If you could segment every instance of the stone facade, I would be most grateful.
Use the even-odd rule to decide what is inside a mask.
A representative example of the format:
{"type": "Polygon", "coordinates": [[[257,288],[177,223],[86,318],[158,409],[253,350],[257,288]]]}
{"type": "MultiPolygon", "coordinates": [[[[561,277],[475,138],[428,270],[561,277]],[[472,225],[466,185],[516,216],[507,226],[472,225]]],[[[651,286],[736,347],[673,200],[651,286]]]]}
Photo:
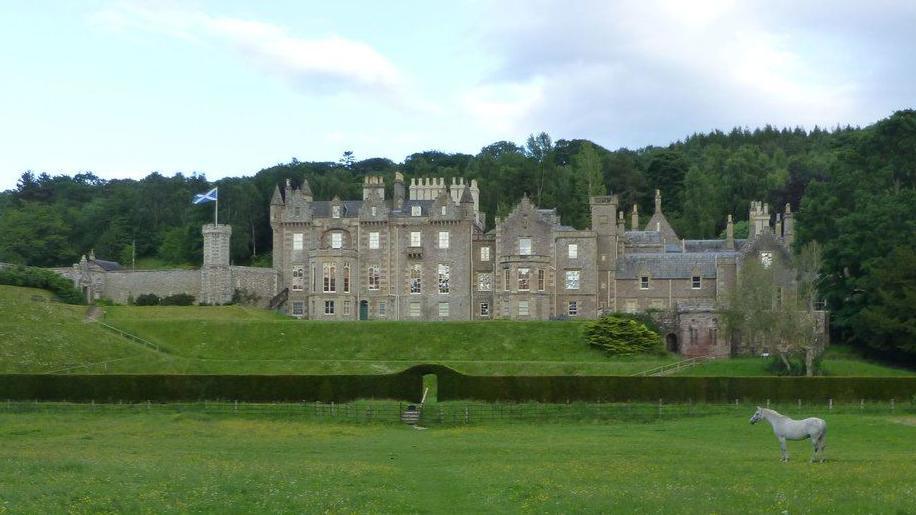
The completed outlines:
{"type": "Polygon", "coordinates": [[[361,200],[315,200],[307,182],[296,188],[288,182],[282,190],[276,187],[269,207],[273,237],[273,268],[231,267],[229,260],[230,226],[204,225],[204,263],[200,271],[121,271],[116,263],[87,258],[65,271],[90,298],[106,297],[120,303],[144,293],[192,293],[202,303],[226,303],[235,297],[306,320],[455,320],[593,318],[609,312],[652,312],[661,325],[669,350],[688,356],[752,353],[756,350],[727,342],[716,310],[736,285],[744,259],[788,260],[794,229],[790,207],[771,225],[768,205],[754,201],[749,214],[750,238],[736,241],[730,215],[724,240],[686,240],[680,238],[663,215],[661,195],[656,191],[655,210],[645,227],[640,224],[637,207],[631,209],[630,230],[626,229],[623,209],[615,195],[590,198],[591,228],[579,230],[563,225],[554,209],[539,209],[526,196],[504,219],[496,218],[494,230],[485,231],[485,214],[479,211],[479,191],[476,181],[413,178],[408,186],[398,172],[389,200],[381,177],[366,176],[361,200]]]}

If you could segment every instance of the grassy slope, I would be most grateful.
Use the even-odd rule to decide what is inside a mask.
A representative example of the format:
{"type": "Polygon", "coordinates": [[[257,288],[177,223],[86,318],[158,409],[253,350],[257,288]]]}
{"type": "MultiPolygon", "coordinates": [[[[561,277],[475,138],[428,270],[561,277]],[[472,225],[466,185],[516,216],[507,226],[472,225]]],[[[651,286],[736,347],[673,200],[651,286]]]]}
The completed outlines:
{"type": "Polygon", "coordinates": [[[794,513],[799,512],[910,513],[916,484],[916,418],[904,416],[830,415],[826,464],[808,464],[809,442],[788,442],[793,462],[779,463],[778,444],[768,427],[748,426],[746,413],[665,420],[656,422],[506,423],[420,430],[393,424],[354,425],[316,422],[266,415],[213,415],[191,412],[91,412],[49,409],[36,413],[0,414],[0,509],[26,513],[93,512],[469,512],[482,513],[513,512],[794,513]]]}
{"type": "MultiPolygon", "coordinates": [[[[6,286],[0,286],[0,373],[24,373],[45,372],[92,363],[128,359],[107,364],[111,368],[123,366],[130,362],[141,362],[145,359],[156,358],[156,354],[123,340],[95,325],[84,322],[87,306],[73,306],[50,301],[50,294],[44,290],[6,286]]],[[[86,372],[86,368],[77,368],[73,372],[86,372]]],[[[98,365],[95,370],[104,370],[104,365],[98,365]]]]}
{"type": "Polygon", "coordinates": [[[147,313],[144,308],[115,307],[106,309],[109,323],[155,342],[174,355],[196,360],[190,365],[212,371],[241,372],[260,370],[272,372],[379,373],[401,370],[417,363],[443,363],[465,373],[550,374],[623,374],[632,373],[675,360],[669,357],[644,357],[613,360],[581,343],[581,334],[584,324],[580,322],[516,322],[504,321],[484,322],[327,322],[245,317],[225,317],[219,314],[222,308],[162,308],[147,313]],[[170,309],[176,314],[166,322],[160,319],[170,309]]]}

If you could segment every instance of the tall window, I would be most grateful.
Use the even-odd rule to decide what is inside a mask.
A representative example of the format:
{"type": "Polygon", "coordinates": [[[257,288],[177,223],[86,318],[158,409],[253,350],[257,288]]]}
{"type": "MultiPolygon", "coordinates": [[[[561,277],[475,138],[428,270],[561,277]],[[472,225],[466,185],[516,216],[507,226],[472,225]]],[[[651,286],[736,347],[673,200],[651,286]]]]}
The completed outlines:
{"type": "Polygon", "coordinates": [[[421,216],[421,207],[418,205],[414,205],[412,206],[411,207],[411,215],[414,216],[421,216]]]}
{"type": "Polygon", "coordinates": [[[576,259],[578,256],[578,245],[576,244],[568,244],[568,258],[571,259],[576,259]]]}
{"type": "Polygon", "coordinates": [[[538,290],[540,291],[544,291],[545,289],[545,272],[543,269],[539,269],[538,272],[538,290]]]}
{"type": "Polygon", "coordinates": [[[421,313],[421,307],[419,302],[411,302],[409,305],[409,316],[412,317],[419,317],[421,313]]]}
{"type": "Polygon", "coordinates": [[[344,293],[350,293],[350,265],[345,263],[344,270],[343,285],[343,289],[344,293]]]}
{"type": "Polygon", "coordinates": [[[518,291],[529,291],[530,287],[530,270],[527,268],[518,268],[517,271],[518,287],[518,291]]]}
{"type": "Polygon", "coordinates": [[[445,302],[441,302],[439,303],[438,304],[438,316],[443,318],[449,316],[449,303],[445,302]]]}
{"type": "Polygon", "coordinates": [[[510,273],[511,273],[510,269],[505,269],[504,272],[504,291],[509,291],[510,289],[510,273]]]}
{"type": "Polygon", "coordinates": [[[691,281],[691,285],[692,289],[700,289],[701,287],[701,277],[699,276],[692,276],[691,281]]]}
{"type": "Polygon", "coordinates": [[[303,246],[304,236],[302,233],[293,233],[293,250],[303,250],[303,246]]]}
{"type": "Polygon", "coordinates": [[[478,291],[492,291],[492,273],[478,273],[477,277],[478,281],[478,291]]]}
{"type": "Polygon", "coordinates": [[[341,216],[341,206],[337,205],[333,205],[335,206],[332,206],[332,217],[335,218],[340,218],[341,216]]]}
{"type": "Polygon", "coordinates": [[[489,261],[490,259],[490,247],[485,246],[480,248],[480,260],[483,261],[489,261]]]}
{"type": "Polygon", "coordinates": [[[335,302],[332,300],[327,300],[329,301],[325,301],[325,315],[333,315],[335,312],[335,302]]]}
{"type": "Polygon", "coordinates": [[[410,294],[421,294],[421,283],[422,269],[421,265],[417,264],[412,266],[409,276],[410,280],[410,294]]]}
{"type": "Polygon", "coordinates": [[[449,294],[449,289],[450,269],[449,265],[439,264],[437,272],[438,272],[438,286],[440,294],[449,294]]]}
{"type": "Polygon", "coordinates": [[[578,308],[577,301],[570,301],[568,304],[568,316],[577,316],[578,314],[578,308]]]}
{"type": "Polygon", "coordinates": [[[449,248],[449,231],[440,231],[438,234],[438,241],[440,249],[445,249],[449,248]]]}
{"type": "Polygon", "coordinates": [[[350,315],[351,311],[351,301],[347,300],[345,300],[343,304],[343,315],[350,315]]]}
{"type": "Polygon", "coordinates": [[[519,255],[531,255],[532,251],[532,243],[530,238],[519,238],[518,242],[519,250],[519,255]]]}
{"type": "Polygon", "coordinates": [[[369,249],[379,249],[379,232],[369,232],[369,249]]]}
{"type": "Polygon", "coordinates": [[[332,263],[325,263],[323,266],[323,291],[326,293],[336,293],[336,264],[332,263]]]}
{"type": "Polygon", "coordinates": [[[528,316],[529,314],[529,305],[528,301],[519,301],[518,306],[518,315],[521,316],[528,316]]]}
{"type": "Polygon", "coordinates": [[[378,314],[381,318],[386,316],[386,304],[383,300],[378,303],[378,314]]]}
{"type": "Polygon", "coordinates": [[[334,249],[338,249],[342,248],[342,233],[338,232],[331,233],[331,247],[334,249]]]}
{"type": "Polygon", "coordinates": [[[304,287],[304,269],[300,266],[296,266],[298,267],[293,267],[292,272],[291,291],[303,291],[304,287]]]}
{"type": "Polygon", "coordinates": [[[292,304],[292,315],[298,317],[302,317],[304,314],[304,301],[294,301],[292,304]]]}
{"type": "MultiPolygon", "coordinates": [[[[316,270],[315,266],[312,266],[311,271],[311,292],[317,292],[316,281],[317,281],[317,277],[316,270]]],[[[314,312],[314,308],[313,306],[313,310],[314,312]]]]}
{"type": "Polygon", "coordinates": [[[368,290],[379,290],[380,286],[380,265],[370,265],[368,268],[368,290]]]}
{"type": "Polygon", "coordinates": [[[576,270],[568,270],[565,274],[565,285],[567,290],[578,290],[580,286],[580,271],[576,270]]]}
{"type": "Polygon", "coordinates": [[[417,231],[411,231],[410,234],[410,247],[421,247],[421,232],[417,231]]]}
{"type": "Polygon", "coordinates": [[[647,276],[641,276],[640,279],[640,289],[649,289],[649,277],[647,276]]]}
{"type": "Polygon", "coordinates": [[[480,306],[480,316],[484,317],[488,317],[490,314],[490,307],[489,303],[481,303],[480,306]]]}

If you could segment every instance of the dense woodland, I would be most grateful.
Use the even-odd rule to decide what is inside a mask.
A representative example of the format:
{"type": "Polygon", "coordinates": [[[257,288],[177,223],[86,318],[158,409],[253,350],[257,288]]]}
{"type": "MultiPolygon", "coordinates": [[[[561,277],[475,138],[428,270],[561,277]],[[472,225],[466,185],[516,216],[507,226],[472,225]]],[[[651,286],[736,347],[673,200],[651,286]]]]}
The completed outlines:
{"type": "Polygon", "coordinates": [[[67,266],[92,248],[98,256],[140,266],[186,266],[201,262],[201,224],[212,221],[212,204],[193,206],[192,195],[219,186],[220,220],[233,225],[232,259],[235,264],[270,265],[271,234],[267,206],[275,185],[307,178],[316,199],[359,198],[364,175],[384,174],[389,186],[396,170],[408,177],[462,177],[479,180],[482,208],[491,227],[495,216],[504,216],[525,193],[540,207],[556,207],[564,223],[580,228],[588,225],[588,195],[616,193],[627,211],[636,202],[642,214],[651,214],[655,187],[662,191],[665,212],[680,236],[688,238],[719,238],[729,213],[738,220],[736,236],[742,236],[750,200],[765,200],[778,211],[788,202],[797,213],[798,245],[817,240],[825,251],[819,290],[832,311],[834,340],[847,341],[904,358],[916,357],[916,111],[907,109],[866,128],[805,129],[758,128],[696,134],[666,147],[608,150],[586,140],[553,140],[545,133],[531,136],[524,145],[503,141],[486,146],[475,155],[429,151],[412,154],[401,163],[381,158],[358,160],[349,151],[337,162],[290,162],[263,169],[252,176],[208,181],[204,175],[182,176],[153,173],[141,180],[102,180],[89,171],[71,176],[24,171],[15,189],[0,193],[0,261],[43,266],[67,266]]]}

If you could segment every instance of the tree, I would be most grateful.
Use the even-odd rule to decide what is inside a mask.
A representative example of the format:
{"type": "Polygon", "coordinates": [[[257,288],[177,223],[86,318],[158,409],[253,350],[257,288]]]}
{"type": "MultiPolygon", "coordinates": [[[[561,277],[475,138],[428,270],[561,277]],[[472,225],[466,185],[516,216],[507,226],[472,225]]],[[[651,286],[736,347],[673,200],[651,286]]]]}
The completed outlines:
{"type": "Polygon", "coordinates": [[[634,317],[620,314],[609,314],[589,323],[585,331],[585,338],[589,345],[599,348],[612,355],[620,355],[661,352],[661,340],[659,334],[642,321],[634,317]]]}
{"type": "Polygon", "coordinates": [[[602,170],[602,163],[593,145],[589,142],[585,142],[581,147],[579,151],[574,157],[575,170],[578,175],[583,178],[586,184],[586,191],[589,196],[595,196],[606,195],[607,191],[604,181],[602,170]]]}
{"type": "Polygon", "coordinates": [[[768,265],[753,257],[746,258],[742,263],[737,287],[728,293],[726,304],[720,308],[725,326],[731,339],[758,352],[763,351],[777,356],[784,366],[786,373],[793,373],[793,360],[801,359],[806,375],[813,375],[816,356],[823,350],[823,342],[820,336],[819,313],[815,310],[819,277],[820,249],[815,246],[808,246],[796,261],[794,270],[776,256],[768,265]]]}
{"type": "Polygon", "coordinates": [[[343,153],[339,161],[339,163],[347,169],[351,169],[355,162],[355,157],[354,152],[350,150],[343,151],[343,153]]]}

